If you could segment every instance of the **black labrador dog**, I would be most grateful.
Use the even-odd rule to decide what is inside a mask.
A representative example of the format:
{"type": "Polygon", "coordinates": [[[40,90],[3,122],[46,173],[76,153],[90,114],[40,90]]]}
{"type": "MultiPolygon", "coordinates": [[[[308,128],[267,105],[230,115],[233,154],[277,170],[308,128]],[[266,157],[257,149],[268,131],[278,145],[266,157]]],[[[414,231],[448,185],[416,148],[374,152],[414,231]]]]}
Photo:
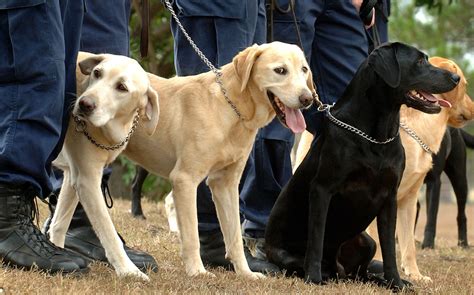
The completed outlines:
{"type": "Polygon", "coordinates": [[[448,127],[443,139],[439,152],[433,156],[433,169],[425,176],[426,190],[427,220],[424,232],[424,238],[422,244],[422,248],[434,248],[435,244],[436,226],[440,197],[441,177],[443,170],[448,177],[453,187],[457,202],[458,211],[457,215],[458,233],[458,246],[463,247],[468,247],[467,230],[467,220],[465,211],[468,194],[468,188],[466,160],[466,147],[474,148],[474,137],[462,129],[448,127]]]}
{"type": "Polygon", "coordinates": [[[387,43],[375,49],[359,68],[343,95],[330,111],[333,117],[364,132],[379,144],[371,142],[359,134],[330,121],[327,113],[322,132],[316,139],[307,155],[279,196],[270,215],[265,234],[267,258],[291,274],[303,275],[307,282],[318,283],[347,276],[367,279],[367,266],[375,253],[375,243],[364,231],[376,217],[378,227],[383,258],[385,283],[398,290],[406,285],[400,278],[397,267],[395,250],[396,196],[405,163],[404,151],[399,135],[399,111],[402,103],[427,113],[436,113],[440,111],[440,107],[432,93],[442,93],[453,89],[459,81],[459,76],[433,66],[428,61],[426,55],[415,48],[401,43],[387,43]]]}

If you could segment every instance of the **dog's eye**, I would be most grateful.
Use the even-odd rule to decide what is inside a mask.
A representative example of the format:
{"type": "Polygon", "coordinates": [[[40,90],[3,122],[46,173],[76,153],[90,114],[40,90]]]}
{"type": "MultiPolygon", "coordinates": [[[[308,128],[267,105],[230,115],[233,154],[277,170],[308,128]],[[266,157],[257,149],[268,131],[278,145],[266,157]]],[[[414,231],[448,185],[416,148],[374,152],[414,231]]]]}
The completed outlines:
{"type": "Polygon", "coordinates": [[[277,74],[282,75],[286,75],[287,71],[284,67],[277,67],[279,68],[275,68],[274,70],[277,74]]]}
{"type": "Polygon", "coordinates": [[[97,79],[101,77],[101,72],[97,69],[96,68],[93,72],[95,78],[97,78],[97,79]]]}
{"type": "Polygon", "coordinates": [[[418,61],[418,65],[422,65],[425,64],[426,60],[425,58],[420,58],[418,61]]]}
{"type": "Polygon", "coordinates": [[[303,66],[302,69],[303,72],[306,73],[308,72],[308,68],[305,66],[303,66]]]}
{"type": "Polygon", "coordinates": [[[127,92],[128,90],[126,86],[124,85],[126,84],[120,83],[118,84],[117,85],[116,89],[123,92],[127,92]]]}

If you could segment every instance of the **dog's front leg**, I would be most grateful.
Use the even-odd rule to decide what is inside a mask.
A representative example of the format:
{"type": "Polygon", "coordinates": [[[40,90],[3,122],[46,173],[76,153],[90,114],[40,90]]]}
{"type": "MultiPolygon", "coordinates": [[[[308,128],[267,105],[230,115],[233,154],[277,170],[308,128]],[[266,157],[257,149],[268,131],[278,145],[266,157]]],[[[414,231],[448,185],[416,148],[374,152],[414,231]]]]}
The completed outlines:
{"type": "Polygon", "coordinates": [[[68,169],[63,171],[63,181],[58,200],[48,233],[50,239],[55,245],[63,248],[65,241],[65,236],[68,229],[75,209],[78,203],[78,199],[76,195],[76,192],[73,188],[70,181],[70,172],[68,169]]]}
{"type": "Polygon", "coordinates": [[[226,249],[226,258],[231,261],[237,274],[253,279],[264,278],[264,274],[252,272],[249,267],[244,253],[239,212],[239,199],[238,186],[245,162],[239,162],[231,165],[222,170],[209,175],[208,180],[208,184],[212,192],[212,197],[216,207],[216,211],[223,235],[226,249]]]}
{"type": "Polygon", "coordinates": [[[322,275],[322,263],[325,231],[327,214],[331,198],[330,194],[326,188],[315,180],[314,179],[312,184],[309,198],[308,239],[304,265],[305,275],[305,279],[307,282],[320,284],[323,282],[322,275]]]}
{"type": "Polygon", "coordinates": [[[394,190],[388,198],[377,217],[377,224],[383,260],[384,277],[393,289],[399,290],[403,289],[405,285],[400,278],[396,263],[395,240],[395,232],[397,213],[397,207],[396,190],[394,190]]]}
{"type": "Polygon", "coordinates": [[[114,268],[119,276],[133,276],[145,280],[149,280],[148,276],[139,270],[128,257],[124,249],[123,244],[115,229],[103,198],[100,187],[102,174],[102,167],[97,171],[91,168],[79,167],[81,169],[78,174],[76,181],[73,180],[79,199],[99,239],[105,250],[106,256],[109,261],[114,268]]]}
{"type": "Polygon", "coordinates": [[[397,231],[396,229],[401,255],[401,266],[404,271],[411,279],[416,280],[431,281],[430,277],[422,275],[419,270],[416,259],[416,251],[414,235],[414,229],[417,207],[416,209],[417,197],[417,193],[424,179],[420,179],[415,185],[413,189],[402,199],[398,201],[397,220],[397,231]]]}
{"type": "Polygon", "coordinates": [[[196,276],[201,274],[210,275],[214,275],[206,271],[202,262],[199,251],[200,247],[197,220],[197,205],[196,201],[197,187],[202,178],[197,177],[193,177],[184,171],[191,171],[195,169],[181,169],[175,168],[169,176],[173,186],[173,195],[177,216],[179,231],[181,242],[182,256],[187,275],[192,276],[196,276]]]}

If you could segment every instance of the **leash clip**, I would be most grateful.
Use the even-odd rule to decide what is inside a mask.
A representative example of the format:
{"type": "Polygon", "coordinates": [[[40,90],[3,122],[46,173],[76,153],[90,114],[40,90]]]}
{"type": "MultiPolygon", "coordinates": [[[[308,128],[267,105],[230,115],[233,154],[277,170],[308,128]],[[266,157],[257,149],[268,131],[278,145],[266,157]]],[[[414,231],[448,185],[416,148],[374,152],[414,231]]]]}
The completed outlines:
{"type": "Polygon", "coordinates": [[[326,112],[335,105],[335,103],[329,104],[322,104],[322,103],[318,106],[317,111],[320,112],[326,112]]]}
{"type": "Polygon", "coordinates": [[[76,124],[75,129],[76,131],[83,134],[87,127],[86,128],[86,123],[77,116],[74,116],[74,120],[76,124]]]}

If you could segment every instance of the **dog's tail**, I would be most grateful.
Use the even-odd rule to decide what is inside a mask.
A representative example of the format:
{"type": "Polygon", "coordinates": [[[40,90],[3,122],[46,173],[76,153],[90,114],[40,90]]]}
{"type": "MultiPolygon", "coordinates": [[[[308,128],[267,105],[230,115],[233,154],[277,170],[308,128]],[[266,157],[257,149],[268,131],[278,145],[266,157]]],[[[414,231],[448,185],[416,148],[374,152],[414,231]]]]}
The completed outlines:
{"type": "Polygon", "coordinates": [[[460,129],[461,134],[466,145],[468,147],[472,149],[474,149],[474,136],[467,132],[462,129],[460,129]]]}

